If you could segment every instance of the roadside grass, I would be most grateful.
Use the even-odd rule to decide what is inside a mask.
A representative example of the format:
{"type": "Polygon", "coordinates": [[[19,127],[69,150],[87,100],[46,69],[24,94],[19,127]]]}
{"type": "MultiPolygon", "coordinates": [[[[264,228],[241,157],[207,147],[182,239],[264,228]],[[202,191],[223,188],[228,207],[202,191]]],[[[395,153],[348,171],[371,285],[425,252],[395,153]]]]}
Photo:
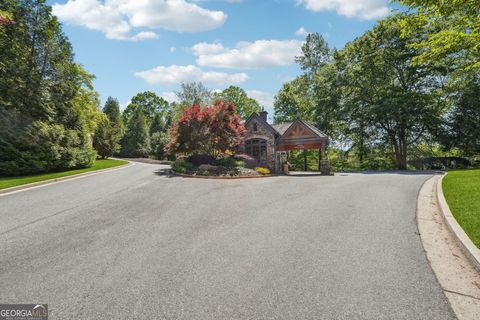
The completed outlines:
{"type": "Polygon", "coordinates": [[[0,189],[8,188],[36,182],[54,179],[78,174],[93,171],[125,165],[129,161],[110,159],[103,160],[96,160],[94,165],[92,167],[80,169],[49,173],[22,176],[10,177],[0,177],[0,189]]]}
{"type": "Polygon", "coordinates": [[[479,168],[474,170],[450,171],[443,180],[443,190],[450,209],[458,222],[476,246],[480,248],[480,172],[479,168]]]}

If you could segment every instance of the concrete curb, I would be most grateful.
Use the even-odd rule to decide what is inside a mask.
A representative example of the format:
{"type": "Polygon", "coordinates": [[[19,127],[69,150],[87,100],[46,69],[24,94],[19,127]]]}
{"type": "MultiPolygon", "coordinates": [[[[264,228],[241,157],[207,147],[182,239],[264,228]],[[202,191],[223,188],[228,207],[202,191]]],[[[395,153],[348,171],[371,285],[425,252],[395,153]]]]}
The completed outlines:
{"type": "Polygon", "coordinates": [[[28,190],[66,181],[85,177],[102,173],[126,168],[134,165],[134,163],[130,162],[126,164],[114,167],[103,169],[82,173],[77,174],[69,176],[51,179],[46,180],[22,185],[14,187],[3,189],[0,190],[0,197],[28,190]]]}
{"type": "Polygon", "coordinates": [[[437,182],[437,190],[436,194],[437,200],[439,206],[445,222],[462,250],[472,263],[472,264],[480,273],[480,251],[471,240],[459,224],[453,215],[446,201],[445,197],[443,193],[442,184],[443,179],[446,175],[445,173],[437,182]]]}
{"type": "Polygon", "coordinates": [[[271,175],[251,176],[227,176],[223,177],[219,176],[195,176],[186,174],[174,173],[172,171],[172,176],[177,176],[186,178],[203,179],[224,180],[228,180],[249,179],[255,179],[273,177],[276,175],[271,175]]]}

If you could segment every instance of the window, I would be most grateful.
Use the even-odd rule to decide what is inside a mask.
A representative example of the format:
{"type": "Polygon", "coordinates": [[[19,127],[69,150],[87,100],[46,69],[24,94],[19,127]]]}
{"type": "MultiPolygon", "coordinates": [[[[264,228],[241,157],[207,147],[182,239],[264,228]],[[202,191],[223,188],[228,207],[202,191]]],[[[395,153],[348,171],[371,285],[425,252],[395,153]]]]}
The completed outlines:
{"type": "Polygon", "coordinates": [[[254,132],[258,131],[257,123],[253,123],[253,130],[254,132]]]}
{"type": "Polygon", "coordinates": [[[246,149],[245,150],[247,154],[255,158],[260,161],[265,162],[267,161],[267,141],[263,139],[252,139],[245,142],[246,149]]]}

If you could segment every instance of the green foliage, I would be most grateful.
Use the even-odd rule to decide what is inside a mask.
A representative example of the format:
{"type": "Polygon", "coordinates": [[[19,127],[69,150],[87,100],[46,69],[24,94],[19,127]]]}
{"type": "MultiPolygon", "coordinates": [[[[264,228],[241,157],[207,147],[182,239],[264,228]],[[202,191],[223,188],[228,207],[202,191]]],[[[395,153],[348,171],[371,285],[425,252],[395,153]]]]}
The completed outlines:
{"type": "Polygon", "coordinates": [[[402,31],[404,36],[408,37],[418,29],[428,29],[428,33],[419,41],[415,43],[411,43],[411,48],[420,49],[419,55],[414,58],[413,61],[420,64],[427,63],[434,63],[446,59],[452,62],[461,70],[480,69],[480,52],[479,48],[480,38],[480,8],[478,0],[396,0],[405,5],[411,6],[415,11],[415,13],[406,17],[402,23],[402,31]]]}
{"type": "Polygon", "coordinates": [[[102,111],[106,114],[110,122],[117,130],[120,136],[123,135],[124,131],[124,125],[122,115],[120,111],[120,106],[118,100],[114,98],[108,96],[107,101],[106,101],[102,111]]]}
{"type": "Polygon", "coordinates": [[[212,103],[213,95],[212,91],[206,87],[200,82],[193,82],[189,83],[181,83],[181,91],[175,92],[180,102],[180,105],[184,108],[194,105],[206,106],[212,103]]]}
{"type": "Polygon", "coordinates": [[[275,98],[274,105],[275,112],[274,116],[275,122],[283,122],[292,121],[296,118],[299,117],[306,121],[310,121],[313,119],[314,109],[314,105],[312,97],[309,87],[310,85],[310,81],[308,77],[304,76],[300,76],[285,84],[283,86],[275,98]]]}
{"type": "Polygon", "coordinates": [[[219,99],[227,103],[233,103],[235,106],[237,111],[240,115],[243,120],[246,120],[252,113],[261,111],[259,103],[254,99],[250,98],[242,88],[235,86],[230,86],[221,92],[215,94],[214,98],[219,99]]]}
{"type": "Polygon", "coordinates": [[[469,156],[480,155],[480,81],[479,77],[475,75],[468,78],[459,88],[459,93],[453,99],[454,106],[449,115],[448,120],[448,124],[446,130],[441,137],[442,143],[449,149],[453,147],[459,148],[465,155],[469,156]]]}
{"type": "Polygon", "coordinates": [[[215,160],[215,165],[230,168],[236,168],[234,167],[244,168],[246,164],[245,165],[245,161],[241,160],[237,160],[233,157],[224,157],[215,160]]]}
{"type": "Polygon", "coordinates": [[[174,161],[171,167],[173,168],[171,169],[177,173],[186,173],[192,171],[194,167],[190,162],[188,162],[181,160],[178,160],[174,161]]]}
{"type": "Polygon", "coordinates": [[[126,132],[122,139],[121,144],[121,155],[127,157],[147,157],[150,151],[150,145],[148,127],[147,121],[145,116],[141,109],[136,109],[132,116],[130,118],[127,124],[126,132]]]}
{"type": "Polygon", "coordinates": [[[305,42],[302,46],[302,55],[295,58],[295,62],[299,64],[304,71],[309,75],[315,75],[322,67],[330,62],[332,53],[327,43],[322,36],[318,33],[308,33],[305,42]]]}
{"type": "Polygon", "coordinates": [[[151,153],[155,158],[160,160],[164,159],[167,155],[165,150],[167,145],[170,141],[170,137],[168,133],[166,132],[154,132],[151,136],[150,140],[151,148],[151,153]]]}
{"type": "Polygon", "coordinates": [[[456,219],[474,243],[480,248],[480,216],[479,212],[480,204],[480,170],[464,170],[462,171],[450,171],[443,180],[443,189],[446,199],[451,210],[456,219]]]}
{"type": "Polygon", "coordinates": [[[133,97],[130,103],[126,108],[123,113],[123,119],[124,123],[128,123],[129,120],[135,112],[137,110],[141,110],[145,117],[149,126],[152,123],[157,113],[164,114],[169,110],[169,106],[168,102],[154,93],[149,91],[139,93],[133,97]]]}
{"type": "Polygon", "coordinates": [[[0,26],[0,111],[2,115],[0,119],[4,124],[0,126],[0,175],[23,174],[82,167],[91,165],[95,156],[91,143],[91,135],[95,129],[99,114],[97,97],[91,86],[92,77],[74,62],[71,45],[63,34],[56,18],[52,16],[50,7],[46,6],[44,1],[27,0],[23,1],[6,0],[0,5],[0,9],[8,13],[16,23],[0,26]]]}
{"type": "Polygon", "coordinates": [[[150,135],[152,135],[157,132],[165,132],[167,129],[167,125],[164,119],[164,116],[160,113],[156,113],[150,126],[150,135]]]}
{"type": "Polygon", "coordinates": [[[93,141],[93,145],[99,156],[104,159],[112,156],[120,150],[120,135],[119,135],[116,127],[111,122],[107,116],[105,115],[98,123],[94,136],[93,141]]]}

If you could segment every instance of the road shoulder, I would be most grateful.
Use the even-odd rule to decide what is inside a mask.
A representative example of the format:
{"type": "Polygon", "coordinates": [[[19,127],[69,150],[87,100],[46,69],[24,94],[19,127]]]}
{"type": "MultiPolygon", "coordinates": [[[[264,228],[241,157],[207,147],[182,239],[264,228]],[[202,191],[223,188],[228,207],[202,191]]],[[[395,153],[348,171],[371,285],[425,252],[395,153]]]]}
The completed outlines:
{"type": "Polygon", "coordinates": [[[441,177],[437,175],[425,182],[419,193],[417,203],[417,223],[423,245],[429,262],[436,276],[438,281],[448,300],[454,312],[459,320],[477,320],[480,316],[480,274],[471,263],[464,253],[451,233],[443,218],[441,210],[438,203],[436,194],[438,181],[441,177]]]}

